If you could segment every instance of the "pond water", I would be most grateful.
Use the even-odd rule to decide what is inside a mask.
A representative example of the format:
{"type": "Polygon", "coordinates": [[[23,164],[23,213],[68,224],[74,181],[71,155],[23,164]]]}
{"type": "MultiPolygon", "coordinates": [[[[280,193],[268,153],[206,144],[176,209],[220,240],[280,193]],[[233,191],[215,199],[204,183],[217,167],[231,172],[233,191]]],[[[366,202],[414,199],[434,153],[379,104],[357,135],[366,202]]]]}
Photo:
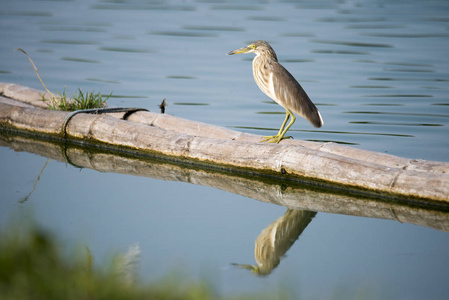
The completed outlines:
{"type": "MultiPolygon", "coordinates": [[[[177,116],[262,135],[276,133],[283,119],[284,110],[259,91],[252,77],[251,65],[252,55],[226,56],[227,52],[259,39],[270,41],[281,63],[297,78],[321,112],[326,125],[316,130],[299,117],[289,132],[296,139],[337,142],[365,149],[418,159],[449,161],[449,2],[445,1],[197,1],[103,0],[45,1],[3,0],[0,12],[0,80],[43,89],[25,55],[12,51],[19,47],[25,49],[37,65],[40,74],[49,89],[72,94],[79,89],[114,95],[107,103],[112,106],[137,106],[156,111],[163,98],[168,104],[166,112],[177,116]]],[[[11,219],[32,218],[40,225],[56,233],[64,245],[87,245],[100,266],[113,254],[138,243],[141,250],[140,273],[144,280],[154,280],[175,269],[195,278],[208,278],[220,295],[237,295],[248,292],[274,292],[283,287],[302,299],[342,298],[403,299],[449,299],[449,237],[447,229],[332,213],[318,212],[278,266],[268,276],[257,276],[231,263],[255,264],[254,244],[261,231],[286,213],[286,208],[208,186],[156,178],[82,169],[46,157],[44,153],[14,152],[12,144],[2,143],[0,150],[0,225],[5,226],[11,219]]]]}

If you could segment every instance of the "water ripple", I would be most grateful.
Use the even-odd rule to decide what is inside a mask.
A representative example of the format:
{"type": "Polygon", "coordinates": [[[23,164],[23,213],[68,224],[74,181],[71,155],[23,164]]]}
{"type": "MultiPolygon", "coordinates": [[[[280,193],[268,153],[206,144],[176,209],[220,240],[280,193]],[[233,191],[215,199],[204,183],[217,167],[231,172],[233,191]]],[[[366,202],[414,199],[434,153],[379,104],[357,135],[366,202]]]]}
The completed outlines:
{"type": "Polygon", "coordinates": [[[173,79],[195,79],[197,78],[193,76],[189,76],[175,75],[169,75],[167,76],[166,77],[166,78],[173,79]]]}
{"type": "Polygon", "coordinates": [[[406,26],[405,25],[393,24],[384,24],[376,23],[374,24],[356,24],[346,25],[345,28],[350,29],[399,29],[406,28],[406,26]]]}
{"type": "Polygon", "coordinates": [[[381,32],[383,33],[362,33],[361,35],[373,37],[392,38],[426,38],[445,37],[449,37],[449,33],[393,33],[389,32],[387,33],[381,32]]]}
{"type": "Polygon", "coordinates": [[[242,31],[246,31],[246,29],[242,27],[221,26],[220,26],[183,26],[182,29],[194,30],[213,31],[228,31],[235,32],[242,31]]]}
{"type": "Polygon", "coordinates": [[[155,53],[155,51],[147,49],[126,48],[124,47],[99,47],[98,49],[102,51],[122,52],[131,53],[155,53]]]}
{"type": "Polygon", "coordinates": [[[354,60],[354,62],[363,63],[373,63],[378,64],[393,65],[397,66],[414,67],[432,67],[435,65],[431,64],[418,63],[410,62],[403,62],[387,61],[385,62],[372,60],[362,59],[356,59],[358,60],[354,60]]]}
{"type": "Polygon", "coordinates": [[[324,17],[326,18],[321,18],[317,20],[318,22],[345,23],[362,23],[367,22],[365,23],[374,22],[384,22],[388,20],[384,17],[365,17],[361,18],[351,17],[324,17]]]}
{"type": "Polygon", "coordinates": [[[395,72],[404,72],[427,73],[432,73],[436,72],[434,70],[424,69],[393,69],[385,68],[384,71],[395,72]]]}
{"type": "Polygon", "coordinates": [[[367,55],[371,54],[369,52],[361,51],[356,51],[338,50],[311,50],[312,53],[327,54],[336,54],[355,55],[367,55]]]}
{"type": "Polygon", "coordinates": [[[218,35],[217,34],[207,33],[189,32],[181,31],[150,31],[149,34],[156,35],[176,36],[179,37],[218,37],[218,35]]]}
{"type": "Polygon", "coordinates": [[[387,115],[391,115],[410,116],[417,116],[432,117],[449,118],[449,114],[442,114],[422,113],[408,113],[388,112],[382,112],[364,111],[345,111],[341,113],[358,114],[370,114],[387,115]]]}
{"type": "Polygon", "coordinates": [[[387,103],[368,103],[366,104],[362,104],[360,105],[367,106],[404,106],[404,104],[387,103]]]}
{"type": "Polygon", "coordinates": [[[314,43],[327,44],[341,45],[359,47],[368,47],[387,48],[393,48],[393,46],[389,44],[370,43],[360,42],[354,42],[340,41],[326,40],[312,39],[314,40],[309,40],[314,43]]]}
{"type": "Polygon", "coordinates": [[[75,45],[96,45],[100,43],[98,42],[82,40],[72,40],[58,39],[54,39],[52,40],[42,40],[39,42],[43,43],[56,44],[75,45]]]}
{"type": "Polygon", "coordinates": [[[364,121],[351,121],[347,123],[354,124],[374,125],[385,125],[404,126],[444,126],[443,124],[427,123],[406,123],[384,122],[364,121]]]}
{"type": "Polygon", "coordinates": [[[98,4],[90,6],[92,9],[101,10],[155,10],[178,11],[194,11],[197,9],[193,6],[183,5],[172,5],[150,4],[141,4],[143,5],[135,4],[123,4],[109,3],[104,4],[98,4]]]}
{"type": "Polygon", "coordinates": [[[11,11],[7,12],[0,12],[0,15],[16,16],[21,17],[19,16],[28,17],[52,17],[53,15],[52,13],[43,11],[18,11],[12,12],[14,11],[11,11]]]}
{"type": "Polygon", "coordinates": [[[210,8],[212,10],[232,10],[251,11],[259,11],[263,10],[263,8],[259,6],[253,5],[235,5],[226,4],[222,5],[215,5],[210,8]]]}
{"type": "Polygon", "coordinates": [[[106,83],[117,84],[121,84],[121,82],[112,80],[107,80],[96,78],[86,78],[87,81],[97,82],[106,83]]]}
{"type": "Polygon", "coordinates": [[[315,35],[311,33],[300,32],[298,33],[293,32],[289,33],[285,33],[279,35],[281,36],[290,37],[315,37],[315,35]]]}
{"type": "Polygon", "coordinates": [[[296,10],[297,9],[308,9],[306,10],[315,9],[337,9],[339,4],[335,3],[324,3],[321,1],[296,1],[282,0],[278,1],[287,3],[294,2],[299,2],[299,4],[295,5],[296,10]]]}
{"type": "Polygon", "coordinates": [[[61,57],[61,60],[76,62],[87,63],[100,63],[100,61],[98,60],[93,60],[80,58],[70,57],[61,57]]]}
{"type": "Polygon", "coordinates": [[[86,27],[66,26],[43,26],[39,28],[41,29],[39,30],[46,31],[52,31],[71,32],[107,32],[106,30],[102,28],[86,27]]]}
{"type": "Polygon", "coordinates": [[[414,137],[413,135],[403,134],[387,133],[367,132],[363,132],[357,131],[359,132],[338,131],[315,130],[291,130],[294,131],[313,132],[318,132],[335,134],[339,134],[358,135],[367,135],[384,136],[403,137],[414,137]]]}
{"type": "Polygon", "coordinates": [[[373,95],[364,95],[360,97],[385,97],[389,98],[391,97],[396,98],[394,97],[411,98],[417,98],[415,97],[422,98],[420,97],[426,98],[433,97],[433,95],[429,95],[413,94],[377,94],[373,95]]]}
{"type": "Polygon", "coordinates": [[[203,103],[189,102],[188,102],[174,102],[173,105],[177,105],[192,106],[207,106],[211,104],[207,103],[203,103]]]}
{"type": "Polygon", "coordinates": [[[286,21],[287,19],[281,17],[263,16],[250,16],[246,18],[247,20],[258,21],[266,21],[273,22],[286,21]]]}
{"type": "Polygon", "coordinates": [[[278,61],[281,61],[279,62],[294,63],[300,63],[311,62],[315,62],[315,60],[313,59],[282,59],[278,61]]]}
{"type": "Polygon", "coordinates": [[[348,86],[351,88],[355,88],[372,89],[370,88],[375,89],[385,89],[392,88],[392,86],[380,85],[355,85],[353,86],[348,86]]]}
{"type": "Polygon", "coordinates": [[[426,81],[437,82],[448,82],[449,80],[449,79],[441,78],[402,78],[382,77],[371,77],[367,79],[369,80],[382,81],[413,81],[422,82],[426,81]]]}
{"type": "Polygon", "coordinates": [[[145,99],[149,98],[147,96],[131,95],[123,95],[113,94],[109,97],[111,98],[124,99],[122,98],[126,99],[128,98],[132,99],[130,98],[137,99],[145,99]]]}

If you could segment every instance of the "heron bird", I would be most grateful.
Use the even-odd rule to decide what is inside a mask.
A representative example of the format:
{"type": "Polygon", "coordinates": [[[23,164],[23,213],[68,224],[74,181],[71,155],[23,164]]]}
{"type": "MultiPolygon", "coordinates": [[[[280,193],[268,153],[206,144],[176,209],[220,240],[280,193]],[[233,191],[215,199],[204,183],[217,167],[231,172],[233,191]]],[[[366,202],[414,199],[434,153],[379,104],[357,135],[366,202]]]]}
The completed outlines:
{"type": "Polygon", "coordinates": [[[227,55],[231,55],[243,53],[255,53],[256,55],[252,63],[254,79],[258,86],[263,92],[286,110],[286,116],[277,135],[271,136],[265,136],[262,142],[278,143],[283,139],[290,138],[285,136],[286,133],[296,120],[294,113],[308,120],[313,126],[318,128],[323,125],[323,121],[318,110],[299,83],[295,79],[278,61],[276,53],[273,49],[266,41],[258,40],[244,47],[228,52],[227,55]],[[286,127],[286,125],[289,119],[291,120],[286,127]]]}

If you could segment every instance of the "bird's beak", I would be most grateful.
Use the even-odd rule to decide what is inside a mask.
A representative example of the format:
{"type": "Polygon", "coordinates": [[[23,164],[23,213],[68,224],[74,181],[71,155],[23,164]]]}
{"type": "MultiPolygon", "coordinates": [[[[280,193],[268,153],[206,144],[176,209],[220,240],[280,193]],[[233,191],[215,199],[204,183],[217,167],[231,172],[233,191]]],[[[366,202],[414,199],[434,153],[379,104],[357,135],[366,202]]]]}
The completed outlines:
{"type": "Polygon", "coordinates": [[[227,55],[232,55],[236,54],[247,53],[253,49],[251,48],[247,46],[248,47],[244,47],[228,52],[227,55]]]}
{"type": "Polygon", "coordinates": [[[260,273],[259,272],[259,268],[258,270],[257,266],[252,265],[248,264],[241,264],[233,263],[231,264],[239,267],[240,267],[240,268],[249,270],[256,274],[260,273]]]}

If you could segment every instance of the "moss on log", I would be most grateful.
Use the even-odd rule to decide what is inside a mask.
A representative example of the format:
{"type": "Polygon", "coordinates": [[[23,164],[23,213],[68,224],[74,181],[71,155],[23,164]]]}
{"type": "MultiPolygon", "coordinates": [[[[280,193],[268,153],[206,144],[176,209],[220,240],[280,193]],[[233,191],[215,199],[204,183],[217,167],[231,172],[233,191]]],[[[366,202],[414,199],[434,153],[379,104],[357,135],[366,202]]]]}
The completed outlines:
{"type": "MultiPolygon", "coordinates": [[[[67,127],[67,138],[116,147],[130,151],[160,155],[255,173],[268,174],[282,178],[303,178],[330,183],[351,188],[364,189],[391,195],[397,195],[449,202],[449,163],[420,160],[413,160],[380,153],[353,148],[332,143],[319,143],[294,140],[285,140],[278,144],[260,143],[261,136],[239,132],[211,125],[175,117],[170,115],[139,111],[129,116],[127,120],[122,120],[123,113],[95,115],[80,114],[73,117],[67,127]]],[[[69,112],[51,111],[44,108],[46,104],[38,103],[43,92],[9,83],[0,83],[0,123],[2,127],[31,132],[41,135],[61,137],[61,127],[69,112]]]]}

